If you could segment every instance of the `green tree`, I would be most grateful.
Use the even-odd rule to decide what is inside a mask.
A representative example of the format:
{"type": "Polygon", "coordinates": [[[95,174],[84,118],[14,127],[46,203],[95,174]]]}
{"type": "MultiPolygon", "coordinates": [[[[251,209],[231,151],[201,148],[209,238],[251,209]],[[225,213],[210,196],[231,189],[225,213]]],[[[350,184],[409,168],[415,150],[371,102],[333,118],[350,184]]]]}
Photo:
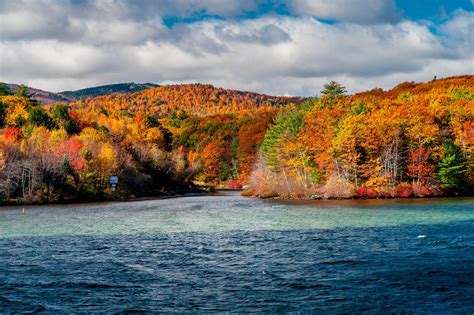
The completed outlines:
{"type": "Polygon", "coordinates": [[[74,174],[74,172],[73,168],[70,163],[67,157],[64,157],[64,159],[62,163],[61,162],[61,167],[64,172],[68,175],[70,175],[74,174]]]}
{"type": "Polygon", "coordinates": [[[50,112],[53,119],[59,121],[64,121],[70,119],[69,113],[68,112],[68,108],[66,104],[58,103],[52,107],[50,112]]]}
{"type": "Polygon", "coordinates": [[[329,96],[330,98],[334,98],[338,96],[342,96],[346,95],[346,90],[344,86],[343,86],[339,83],[335,81],[332,81],[324,85],[324,89],[320,91],[323,95],[324,96],[329,96]]]}
{"type": "Polygon", "coordinates": [[[145,118],[145,126],[148,128],[160,127],[161,125],[157,117],[153,115],[146,115],[145,118]]]}
{"type": "Polygon", "coordinates": [[[366,105],[363,101],[361,101],[356,104],[356,105],[352,107],[352,113],[353,115],[366,114],[370,112],[366,105]]]}
{"type": "Polygon", "coordinates": [[[3,128],[5,123],[6,111],[6,105],[0,101],[0,128],[3,128]]]}
{"type": "Polygon", "coordinates": [[[42,107],[33,107],[29,109],[28,110],[29,114],[28,117],[28,121],[32,124],[38,126],[43,126],[48,128],[52,128],[54,124],[49,116],[46,112],[42,107]]]}
{"type": "Polygon", "coordinates": [[[50,112],[52,119],[57,126],[62,127],[70,134],[79,133],[80,129],[76,122],[73,120],[69,114],[69,110],[67,105],[65,104],[60,103],[53,106],[50,112]]]}
{"type": "Polygon", "coordinates": [[[304,121],[301,112],[294,110],[284,112],[278,115],[274,123],[270,128],[265,135],[260,148],[266,165],[273,171],[278,171],[279,165],[278,149],[281,142],[286,136],[294,137],[303,125],[304,121]]]}
{"type": "Polygon", "coordinates": [[[184,120],[189,117],[186,111],[184,110],[182,110],[179,115],[178,117],[180,120],[184,120]]]}
{"type": "Polygon", "coordinates": [[[17,96],[18,96],[30,99],[29,98],[32,96],[29,94],[28,93],[28,87],[22,84],[22,85],[19,86],[15,94],[17,96]]]}
{"type": "Polygon", "coordinates": [[[0,96],[5,96],[10,95],[12,94],[8,88],[7,88],[5,84],[6,83],[0,82],[0,96]]]}
{"type": "Polygon", "coordinates": [[[443,145],[444,153],[444,157],[438,165],[439,170],[438,172],[438,176],[441,182],[446,189],[454,191],[463,191],[464,174],[466,171],[466,165],[465,161],[462,156],[461,150],[456,146],[452,140],[446,141],[443,145]]]}

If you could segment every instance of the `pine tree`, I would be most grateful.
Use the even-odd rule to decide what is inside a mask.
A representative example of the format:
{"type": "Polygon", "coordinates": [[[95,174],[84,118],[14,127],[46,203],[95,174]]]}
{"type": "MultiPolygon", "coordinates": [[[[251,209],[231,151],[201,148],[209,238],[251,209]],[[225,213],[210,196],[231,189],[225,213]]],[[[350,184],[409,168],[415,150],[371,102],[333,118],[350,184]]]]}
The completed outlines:
{"type": "Polygon", "coordinates": [[[2,128],[3,127],[5,123],[6,113],[6,105],[0,101],[0,128],[2,128]]]}
{"type": "Polygon", "coordinates": [[[274,125],[270,127],[263,140],[261,147],[261,151],[265,161],[265,164],[273,171],[277,171],[279,166],[278,148],[282,140],[287,136],[292,137],[296,136],[303,125],[304,121],[301,112],[297,111],[286,111],[279,115],[275,120],[274,125]]]}
{"type": "Polygon", "coordinates": [[[344,86],[343,86],[339,83],[335,81],[332,81],[324,85],[324,89],[320,91],[323,95],[324,96],[329,96],[330,98],[334,98],[338,96],[342,96],[346,95],[346,90],[344,86]]]}
{"type": "Polygon", "coordinates": [[[462,185],[464,180],[464,174],[466,171],[466,164],[462,156],[460,149],[451,140],[443,143],[444,153],[444,157],[438,165],[439,170],[438,172],[438,176],[445,189],[452,190],[458,191],[463,189],[462,185]]]}

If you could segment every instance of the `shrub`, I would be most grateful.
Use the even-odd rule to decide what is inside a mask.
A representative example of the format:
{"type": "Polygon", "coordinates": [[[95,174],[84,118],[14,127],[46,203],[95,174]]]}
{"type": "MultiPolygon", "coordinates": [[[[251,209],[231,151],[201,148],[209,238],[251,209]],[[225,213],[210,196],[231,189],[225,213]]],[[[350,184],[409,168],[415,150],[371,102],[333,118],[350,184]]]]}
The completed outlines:
{"type": "Polygon", "coordinates": [[[361,198],[375,198],[381,195],[380,194],[380,193],[376,188],[372,187],[359,187],[356,192],[356,195],[361,198]]]}
{"type": "Polygon", "coordinates": [[[5,140],[10,141],[16,141],[20,139],[22,135],[22,132],[20,128],[16,127],[9,127],[5,129],[4,136],[5,140]]]}
{"type": "Polygon", "coordinates": [[[402,183],[396,186],[396,196],[398,197],[405,198],[409,198],[413,196],[413,189],[411,184],[406,183],[402,183]]]}
{"type": "Polygon", "coordinates": [[[229,189],[241,189],[242,187],[241,183],[237,180],[231,180],[226,183],[226,187],[229,189]]]}
{"type": "Polygon", "coordinates": [[[331,175],[324,186],[320,189],[320,193],[323,194],[324,198],[350,198],[354,196],[354,192],[353,185],[347,180],[339,177],[335,175],[331,175]]]}

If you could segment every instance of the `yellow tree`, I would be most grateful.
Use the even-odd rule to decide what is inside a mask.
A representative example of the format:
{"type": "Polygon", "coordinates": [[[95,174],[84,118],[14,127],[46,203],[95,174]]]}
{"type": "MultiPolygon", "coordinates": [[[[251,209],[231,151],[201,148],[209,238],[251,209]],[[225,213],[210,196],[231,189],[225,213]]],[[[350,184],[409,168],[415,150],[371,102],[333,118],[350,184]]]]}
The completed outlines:
{"type": "Polygon", "coordinates": [[[99,177],[100,180],[103,184],[107,180],[108,176],[115,174],[117,170],[119,165],[117,152],[115,150],[113,146],[108,143],[102,143],[100,152],[96,158],[96,164],[99,177]]]}

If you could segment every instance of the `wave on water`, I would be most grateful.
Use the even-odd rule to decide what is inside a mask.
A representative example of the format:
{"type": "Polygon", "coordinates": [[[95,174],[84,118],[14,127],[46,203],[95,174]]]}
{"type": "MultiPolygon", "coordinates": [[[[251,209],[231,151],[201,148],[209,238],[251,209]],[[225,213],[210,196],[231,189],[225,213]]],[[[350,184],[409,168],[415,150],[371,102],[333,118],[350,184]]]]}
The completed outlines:
{"type": "Polygon", "coordinates": [[[150,268],[137,264],[126,264],[126,266],[130,268],[141,272],[148,273],[152,273],[155,271],[151,268],[150,268]]]}
{"type": "Polygon", "coordinates": [[[44,312],[49,313],[122,313],[143,311],[153,313],[221,312],[252,313],[404,313],[471,314],[474,309],[474,250],[474,202],[435,203],[410,205],[395,208],[388,204],[377,209],[347,206],[326,208],[304,205],[300,206],[267,204],[262,202],[242,201],[240,197],[190,197],[185,201],[175,199],[128,203],[115,203],[104,208],[93,205],[62,209],[44,207],[29,211],[28,217],[9,211],[0,212],[0,313],[44,312]]]}

